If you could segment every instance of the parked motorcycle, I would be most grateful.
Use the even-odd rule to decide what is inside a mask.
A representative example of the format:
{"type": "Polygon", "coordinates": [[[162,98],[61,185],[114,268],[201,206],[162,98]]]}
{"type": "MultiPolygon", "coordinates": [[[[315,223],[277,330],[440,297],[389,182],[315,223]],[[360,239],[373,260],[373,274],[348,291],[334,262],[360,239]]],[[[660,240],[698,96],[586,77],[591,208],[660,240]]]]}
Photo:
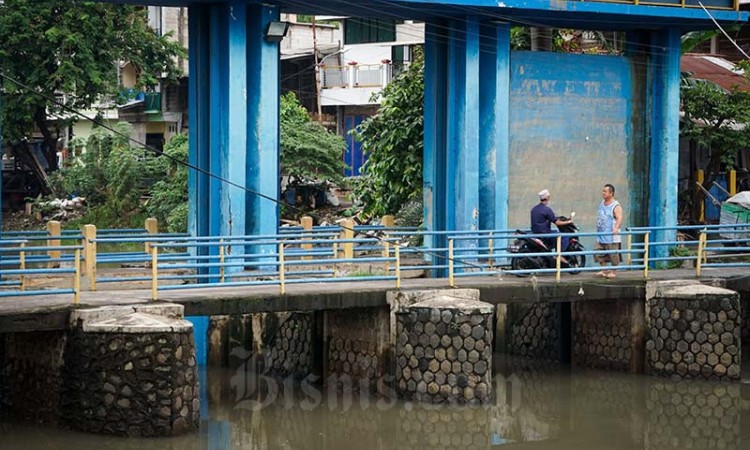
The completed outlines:
{"type": "MultiPolygon", "coordinates": [[[[556,268],[556,249],[548,246],[541,237],[522,237],[526,233],[521,230],[516,231],[521,235],[509,246],[509,252],[520,255],[511,258],[511,268],[515,271],[528,271],[524,273],[516,273],[520,278],[530,275],[529,271],[550,268],[556,268]],[[549,256],[523,256],[524,253],[544,253],[549,252],[549,256]]],[[[574,268],[583,267],[587,264],[585,255],[562,255],[561,268],[574,268]]],[[[573,252],[584,251],[584,247],[580,243],[577,236],[562,236],[563,252],[573,252]]],[[[560,233],[574,233],[579,231],[574,223],[557,227],[560,233]]],[[[564,221],[571,220],[576,216],[574,211],[569,219],[563,216],[556,218],[564,221]]],[[[572,274],[579,274],[581,270],[568,272],[572,274]]]]}

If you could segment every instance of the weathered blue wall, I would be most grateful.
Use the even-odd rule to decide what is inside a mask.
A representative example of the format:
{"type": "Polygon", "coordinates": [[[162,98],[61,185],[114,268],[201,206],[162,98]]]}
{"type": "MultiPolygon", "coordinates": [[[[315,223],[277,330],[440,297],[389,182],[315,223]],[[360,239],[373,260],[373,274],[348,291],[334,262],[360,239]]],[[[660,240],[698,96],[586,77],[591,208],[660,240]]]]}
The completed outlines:
{"type": "Polygon", "coordinates": [[[551,205],[557,214],[567,214],[572,210],[577,212],[576,222],[586,231],[595,231],[596,208],[601,200],[601,189],[606,182],[616,186],[616,197],[625,207],[627,225],[641,224],[649,210],[643,199],[643,189],[648,179],[644,156],[649,154],[643,138],[644,121],[642,108],[644,87],[641,75],[643,64],[625,57],[586,55],[538,52],[512,52],[511,59],[509,198],[509,226],[514,227],[529,227],[529,209],[538,202],[537,192],[546,187],[552,192],[551,205]]]}

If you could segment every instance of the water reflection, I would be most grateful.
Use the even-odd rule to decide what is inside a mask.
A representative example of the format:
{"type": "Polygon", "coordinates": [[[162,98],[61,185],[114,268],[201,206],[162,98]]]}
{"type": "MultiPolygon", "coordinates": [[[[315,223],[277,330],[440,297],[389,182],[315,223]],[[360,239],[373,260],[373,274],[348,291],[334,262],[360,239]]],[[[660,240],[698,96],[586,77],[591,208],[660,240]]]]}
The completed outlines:
{"type": "MultiPolygon", "coordinates": [[[[199,435],[171,439],[149,440],[112,438],[46,428],[0,423],[0,448],[97,449],[173,449],[185,450],[270,449],[387,449],[430,449],[455,448],[486,449],[494,447],[548,449],[627,449],[650,450],[675,448],[718,449],[743,449],[742,440],[750,422],[750,385],[668,380],[657,378],[596,372],[571,371],[553,365],[496,357],[493,404],[486,407],[434,407],[375,398],[334,390],[305,390],[297,383],[279,384],[271,402],[258,410],[238,406],[243,398],[232,386],[238,375],[233,371],[210,370],[207,375],[208,416],[199,435]],[[743,413],[746,426],[742,428],[743,413]]],[[[268,397],[258,394],[253,399],[262,403],[268,397]]]]}

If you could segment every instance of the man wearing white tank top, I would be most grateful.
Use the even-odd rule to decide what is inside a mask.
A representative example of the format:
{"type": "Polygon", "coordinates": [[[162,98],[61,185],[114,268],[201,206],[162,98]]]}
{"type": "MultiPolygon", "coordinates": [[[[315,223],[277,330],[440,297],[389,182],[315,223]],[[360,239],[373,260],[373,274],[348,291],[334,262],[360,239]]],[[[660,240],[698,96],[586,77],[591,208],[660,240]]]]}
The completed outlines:
{"type": "MultiPolygon", "coordinates": [[[[599,206],[597,218],[597,232],[602,233],[598,235],[595,250],[621,250],[621,243],[620,228],[622,223],[623,217],[622,207],[618,201],[614,199],[615,187],[610,184],[606,184],[602,191],[602,196],[603,200],[599,206]]],[[[619,265],[620,261],[620,254],[602,254],[595,257],[602,267],[606,267],[607,262],[610,262],[612,267],[619,265]]],[[[615,270],[606,271],[602,270],[596,275],[608,278],[615,278],[615,270]]]]}

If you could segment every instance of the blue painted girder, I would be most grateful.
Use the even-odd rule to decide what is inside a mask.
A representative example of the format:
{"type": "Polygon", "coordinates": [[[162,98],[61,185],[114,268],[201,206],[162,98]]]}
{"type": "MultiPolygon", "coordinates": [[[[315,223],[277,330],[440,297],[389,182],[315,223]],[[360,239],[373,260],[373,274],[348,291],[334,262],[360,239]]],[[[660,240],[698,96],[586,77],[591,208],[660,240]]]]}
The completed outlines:
{"type": "MultiPolygon", "coordinates": [[[[307,1],[291,0],[258,0],[251,3],[281,6],[281,12],[305,14],[334,15],[420,20],[455,17],[470,14],[478,16],[480,21],[493,20],[507,21],[519,25],[605,30],[620,30],[676,27],[683,31],[696,29],[715,28],[707,14],[697,6],[696,0],[687,1],[692,7],[681,8],[676,0],[674,6],[639,5],[615,2],[559,0],[326,0],[307,1]]],[[[747,13],[728,10],[712,9],[711,14],[718,22],[727,23],[748,21],[747,13]]],[[[168,6],[181,6],[205,3],[220,3],[222,0],[146,0],[148,4],[168,6]]],[[[98,0],[113,3],[143,4],[145,0],[98,0]]],[[[732,4],[730,0],[707,0],[703,3],[715,5],[732,4]]]]}

